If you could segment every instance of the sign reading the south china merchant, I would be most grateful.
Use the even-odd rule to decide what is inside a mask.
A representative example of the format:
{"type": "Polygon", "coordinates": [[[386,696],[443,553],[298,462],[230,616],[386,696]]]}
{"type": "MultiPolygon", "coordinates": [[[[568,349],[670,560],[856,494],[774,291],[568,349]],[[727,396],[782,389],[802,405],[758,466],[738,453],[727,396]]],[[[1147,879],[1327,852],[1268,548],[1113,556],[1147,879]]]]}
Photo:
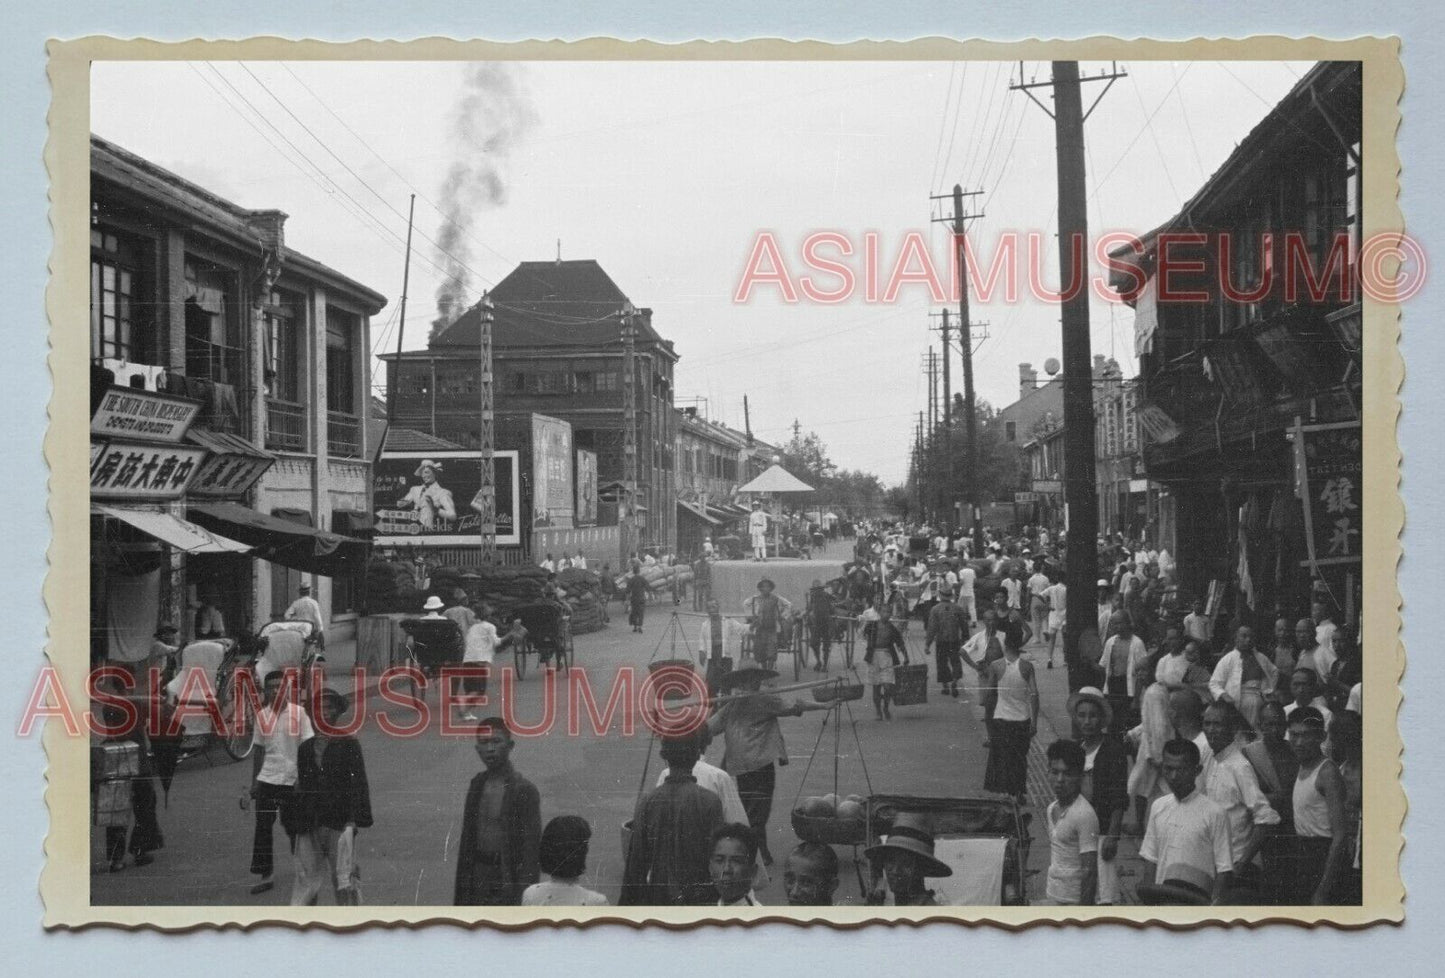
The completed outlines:
{"type": "Polygon", "coordinates": [[[98,436],[128,437],[175,444],[179,443],[199,412],[200,404],[194,401],[175,398],[140,389],[113,387],[106,391],[92,418],[91,433],[98,436]]]}
{"type": "Polygon", "coordinates": [[[90,472],[90,489],[93,497],[120,498],[172,499],[182,495],[198,473],[206,450],[184,446],[168,446],[112,441],[93,457],[90,472]]]}

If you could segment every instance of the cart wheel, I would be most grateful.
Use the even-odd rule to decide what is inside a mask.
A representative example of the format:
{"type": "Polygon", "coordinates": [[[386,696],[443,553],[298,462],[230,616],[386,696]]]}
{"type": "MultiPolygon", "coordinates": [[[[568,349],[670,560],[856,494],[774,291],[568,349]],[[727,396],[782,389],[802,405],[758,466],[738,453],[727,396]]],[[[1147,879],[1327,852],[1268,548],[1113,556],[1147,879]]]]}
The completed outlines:
{"type": "MultiPolygon", "coordinates": [[[[240,728],[227,726],[223,739],[223,745],[228,755],[234,760],[238,761],[250,755],[254,746],[256,734],[254,716],[248,703],[240,728]]],[[[233,679],[227,681],[220,698],[221,711],[223,722],[230,724],[234,721],[235,684],[233,679]]]]}
{"type": "Polygon", "coordinates": [[[527,649],[524,647],[519,647],[514,650],[514,668],[516,676],[519,681],[525,678],[527,667],[527,649]]]}

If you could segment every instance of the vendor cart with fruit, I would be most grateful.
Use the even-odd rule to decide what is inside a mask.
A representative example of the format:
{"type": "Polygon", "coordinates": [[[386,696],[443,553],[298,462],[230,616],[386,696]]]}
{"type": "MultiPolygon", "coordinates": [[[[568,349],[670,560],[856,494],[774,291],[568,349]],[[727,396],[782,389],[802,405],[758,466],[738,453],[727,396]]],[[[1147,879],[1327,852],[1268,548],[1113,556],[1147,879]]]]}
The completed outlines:
{"type": "Polygon", "coordinates": [[[795,834],[800,840],[817,842],[833,846],[850,846],[853,850],[853,862],[861,893],[868,893],[859,849],[868,843],[867,796],[858,794],[842,795],[840,784],[840,763],[842,756],[842,714],[847,713],[866,789],[872,795],[872,786],[851,706],[852,702],[862,698],[865,688],[862,683],[839,678],[827,684],[813,687],[813,699],[831,704],[835,707],[826,714],[803,776],[792,808],[791,819],[795,834]],[[818,761],[823,739],[831,725],[833,735],[832,756],[832,791],[824,795],[804,797],[812,767],[818,761]]]}

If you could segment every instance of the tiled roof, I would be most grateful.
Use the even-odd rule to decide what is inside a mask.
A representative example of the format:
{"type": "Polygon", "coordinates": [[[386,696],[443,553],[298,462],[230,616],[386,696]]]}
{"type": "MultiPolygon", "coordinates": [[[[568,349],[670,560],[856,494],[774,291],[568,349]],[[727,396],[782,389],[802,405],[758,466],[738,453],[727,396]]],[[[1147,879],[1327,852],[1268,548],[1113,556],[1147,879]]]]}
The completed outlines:
{"type": "MultiPolygon", "coordinates": [[[[524,261],[488,293],[493,303],[493,347],[543,347],[574,346],[592,349],[621,342],[621,320],[618,314],[630,300],[595,260],[524,261]]],[[[477,347],[480,310],[473,306],[437,335],[430,347],[477,347]]],[[[650,324],[650,310],[643,309],[636,315],[638,345],[665,343],[650,324]]]]}
{"type": "Polygon", "coordinates": [[[392,428],[387,432],[384,450],[389,452],[436,451],[452,451],[463,450],[464,446],[414,429],[402,428],[392,428]]]}

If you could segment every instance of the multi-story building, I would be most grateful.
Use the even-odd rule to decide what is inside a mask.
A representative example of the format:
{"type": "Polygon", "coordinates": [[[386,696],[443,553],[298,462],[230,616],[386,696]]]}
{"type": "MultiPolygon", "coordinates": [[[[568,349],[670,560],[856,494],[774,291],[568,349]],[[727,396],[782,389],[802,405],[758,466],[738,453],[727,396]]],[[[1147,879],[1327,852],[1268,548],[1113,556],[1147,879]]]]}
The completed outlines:
{"type": "Polygon", "coordinates": [[[676,490],[679,521],[678,532],[678,549],[681,554],[699,553],[704,535],[728,532],[748,511],[735,500],[736,489],[751,477],[744,463],[748,447],[746,436],[700,415],[694,406],[677,412],[676,490]]]}
{"type": "Polygon", "coordinates": [[[1356,267],[1362,229],[1360,178],[1362,77],[1357,61],[1317,63],[1247,136],[1208,181],[1166,223],[1115,252],[1115,259],[1133,266],[1116,276],[1115,286],[1135,307],[1135,347],[1140,359],[1138,409],[1148,476],[1168,489],[1161,501],[1161,527],[1174,533],[1181,586],[1198,595],[1213,587],[1237,615],[1259,623],[1279,613],[1298,617],[1321,584],[1344,611],[1359,606],[1360,510],[1361,314],[1356,267]],[[1331,455],[1329,480],[1306,493],[1308,472],[1324,451],[1331,455]],[[1161,294],[1161,262],[1169,267],[1168,296],[1161,294]]]}
{"type": "MultiPolygon", "coordinates": [[[[303,581],[312,584],[335,641],[349,638],[360,610],[366,543],[353,536],[370,526],[370,447],[365,418],[370,320],[385,304],[385,297],[285,245],[285,213],[241,207],[105,140],[91,136],[91,350],[94,393],[139,388],[158,406],[147,411],[190,411],[191,422],[175,430],[168,457],[203,452],[195,478],[180,493],[150,494],[142,479],[121,480],[103,470],[124,440],[108,441],[103,431],[117,419],[96,413],[92,425],[92,497],[96,502],[92,523],[92,616],[108,654],[126,655],[138,640],[147,643],[159,620],[173,621],[189,638],[199,602],[214,603],[232,634],[281,615],[303,581]],[[224,542],[185,547],[184,540],[199,525],[224,542]],[[146,575],[131,574],[136,554],[145,554],[146,575]]],[[[141,440],[165,441],[153,426],[141,440]]]]}
{"type": "MultiPolygon", "coordinates": [[[[654,331],[651,309],[637,309],[595,260],[524,261],[492,289],[494,408],[498,415],[540,414],[570,423],[576,448],[596,452],[599,484],[625,483],[625,321],[634,325],[633,378],[637,497],[634,501],[638,537],[630,545],[672,549],[676,544],[677,520],[673,472],[676,432],[673,404],[673,371],[678,358],[672,344],[654,331]]],[[[387,354],[388,384],[395,387],[392,423],[441,437],[469,448],[480,447],[479,366],[481,307],[474,307],[434,330],[427,351],[387,354]]],[[[616,508],[606,506],[598,521],[616,520],[616,508]]]]}

